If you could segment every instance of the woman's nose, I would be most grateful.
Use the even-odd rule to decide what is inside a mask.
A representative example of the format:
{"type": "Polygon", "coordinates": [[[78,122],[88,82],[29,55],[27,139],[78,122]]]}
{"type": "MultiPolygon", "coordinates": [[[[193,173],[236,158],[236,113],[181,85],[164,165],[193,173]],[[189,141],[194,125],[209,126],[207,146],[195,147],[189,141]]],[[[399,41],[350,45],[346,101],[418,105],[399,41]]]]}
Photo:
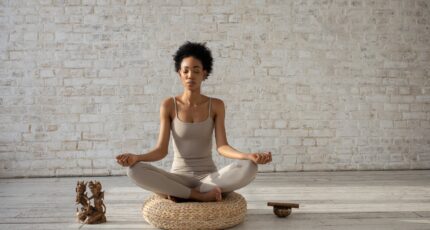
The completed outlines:
{"type": "Polygon", "coordinates": [[[195,77],[195,74],[191,73],[187,73],[186,76],[187,79],[190,79],[195,77]]]}

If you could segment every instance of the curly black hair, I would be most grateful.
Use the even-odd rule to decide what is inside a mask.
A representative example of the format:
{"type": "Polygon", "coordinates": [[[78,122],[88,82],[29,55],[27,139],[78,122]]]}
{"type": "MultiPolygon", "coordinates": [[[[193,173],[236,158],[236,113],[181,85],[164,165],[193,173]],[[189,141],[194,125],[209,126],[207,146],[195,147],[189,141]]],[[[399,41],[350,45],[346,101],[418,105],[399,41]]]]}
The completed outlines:
{"type": "Polygon", "coordinates": [[[173,56],[173,59],[175,63],[175,69],[177,73],[180,69],[182,60],[187,57],[191,56],[201,61],[204,70],[206,70],[207,74],[206,78],[209,76],[212,70],[213,60],[210,49],[206,47],[206,43],[195,43],[188,41],[179,47],[179,48],[173,56]]]}

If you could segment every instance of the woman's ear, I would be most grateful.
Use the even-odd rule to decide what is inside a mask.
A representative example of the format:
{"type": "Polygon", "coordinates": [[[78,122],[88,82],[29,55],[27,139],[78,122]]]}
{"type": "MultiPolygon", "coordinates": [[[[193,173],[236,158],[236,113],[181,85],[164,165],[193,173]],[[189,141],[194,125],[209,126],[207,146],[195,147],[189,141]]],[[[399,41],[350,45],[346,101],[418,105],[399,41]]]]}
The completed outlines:
{"type": "Polygon", "coordinates": [[[208,77],[207,71],[205,70],[203,70],[203,80],[206,80],[208,77]]]}

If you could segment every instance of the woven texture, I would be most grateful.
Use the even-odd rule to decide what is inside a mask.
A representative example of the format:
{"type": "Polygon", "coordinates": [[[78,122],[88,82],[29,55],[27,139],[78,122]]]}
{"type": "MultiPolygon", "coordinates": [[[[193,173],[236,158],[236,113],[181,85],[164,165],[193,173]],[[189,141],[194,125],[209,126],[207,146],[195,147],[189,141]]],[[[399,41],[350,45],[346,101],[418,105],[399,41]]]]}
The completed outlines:
{"type": "Polygon", "coordinates": [[[246,214],[247,208],[246,200],[240,194],[233,192],[219,202],[191,202],[177,203],[155,194],[147,198],[143,204],[142,211],[144,219],[149,223],[158,228],[167,229],[222,229],[234,226],[243,222],[246,214]]]}

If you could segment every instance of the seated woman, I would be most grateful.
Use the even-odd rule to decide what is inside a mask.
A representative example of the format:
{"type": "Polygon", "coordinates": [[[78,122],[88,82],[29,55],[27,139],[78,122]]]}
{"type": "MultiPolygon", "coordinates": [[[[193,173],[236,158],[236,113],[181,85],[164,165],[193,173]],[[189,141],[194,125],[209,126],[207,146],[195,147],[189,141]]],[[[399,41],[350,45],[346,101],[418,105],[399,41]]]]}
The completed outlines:
{"type": "Polygon", "coordinates": [[[230,146],[227,141],[224,123],[225,117],[225,108],[222,100],[201,94],[201,84],[211,73],[213,60],[211,52],[204,44],[199,43],[185,42],[174,55],[175,67],[184,89],[181,95],[165,99],[160,105],[160,131],[157,146],[146,154],[139,155],[130,153],[126,153],[116,156],[117,162],[124,167],[128,167],[127,174],[136,184],[144,189],[163,195],[173,200],[180,198],[201,201],[222,201],[222,196],[247,185],[254,179],[257,172],[257,164],[265,164],[272,161],[271,152],[253,153],[243,153],[230,146]],[[145,162],[154,162],[162,159],[167,155],[170,136],[170,130],[173,137],[174,159],[170,173],[145,162]],[[212,137],[214,128],[217,150],[221,156],[238,160],[218,171],[212,158],[212,137]]]}

